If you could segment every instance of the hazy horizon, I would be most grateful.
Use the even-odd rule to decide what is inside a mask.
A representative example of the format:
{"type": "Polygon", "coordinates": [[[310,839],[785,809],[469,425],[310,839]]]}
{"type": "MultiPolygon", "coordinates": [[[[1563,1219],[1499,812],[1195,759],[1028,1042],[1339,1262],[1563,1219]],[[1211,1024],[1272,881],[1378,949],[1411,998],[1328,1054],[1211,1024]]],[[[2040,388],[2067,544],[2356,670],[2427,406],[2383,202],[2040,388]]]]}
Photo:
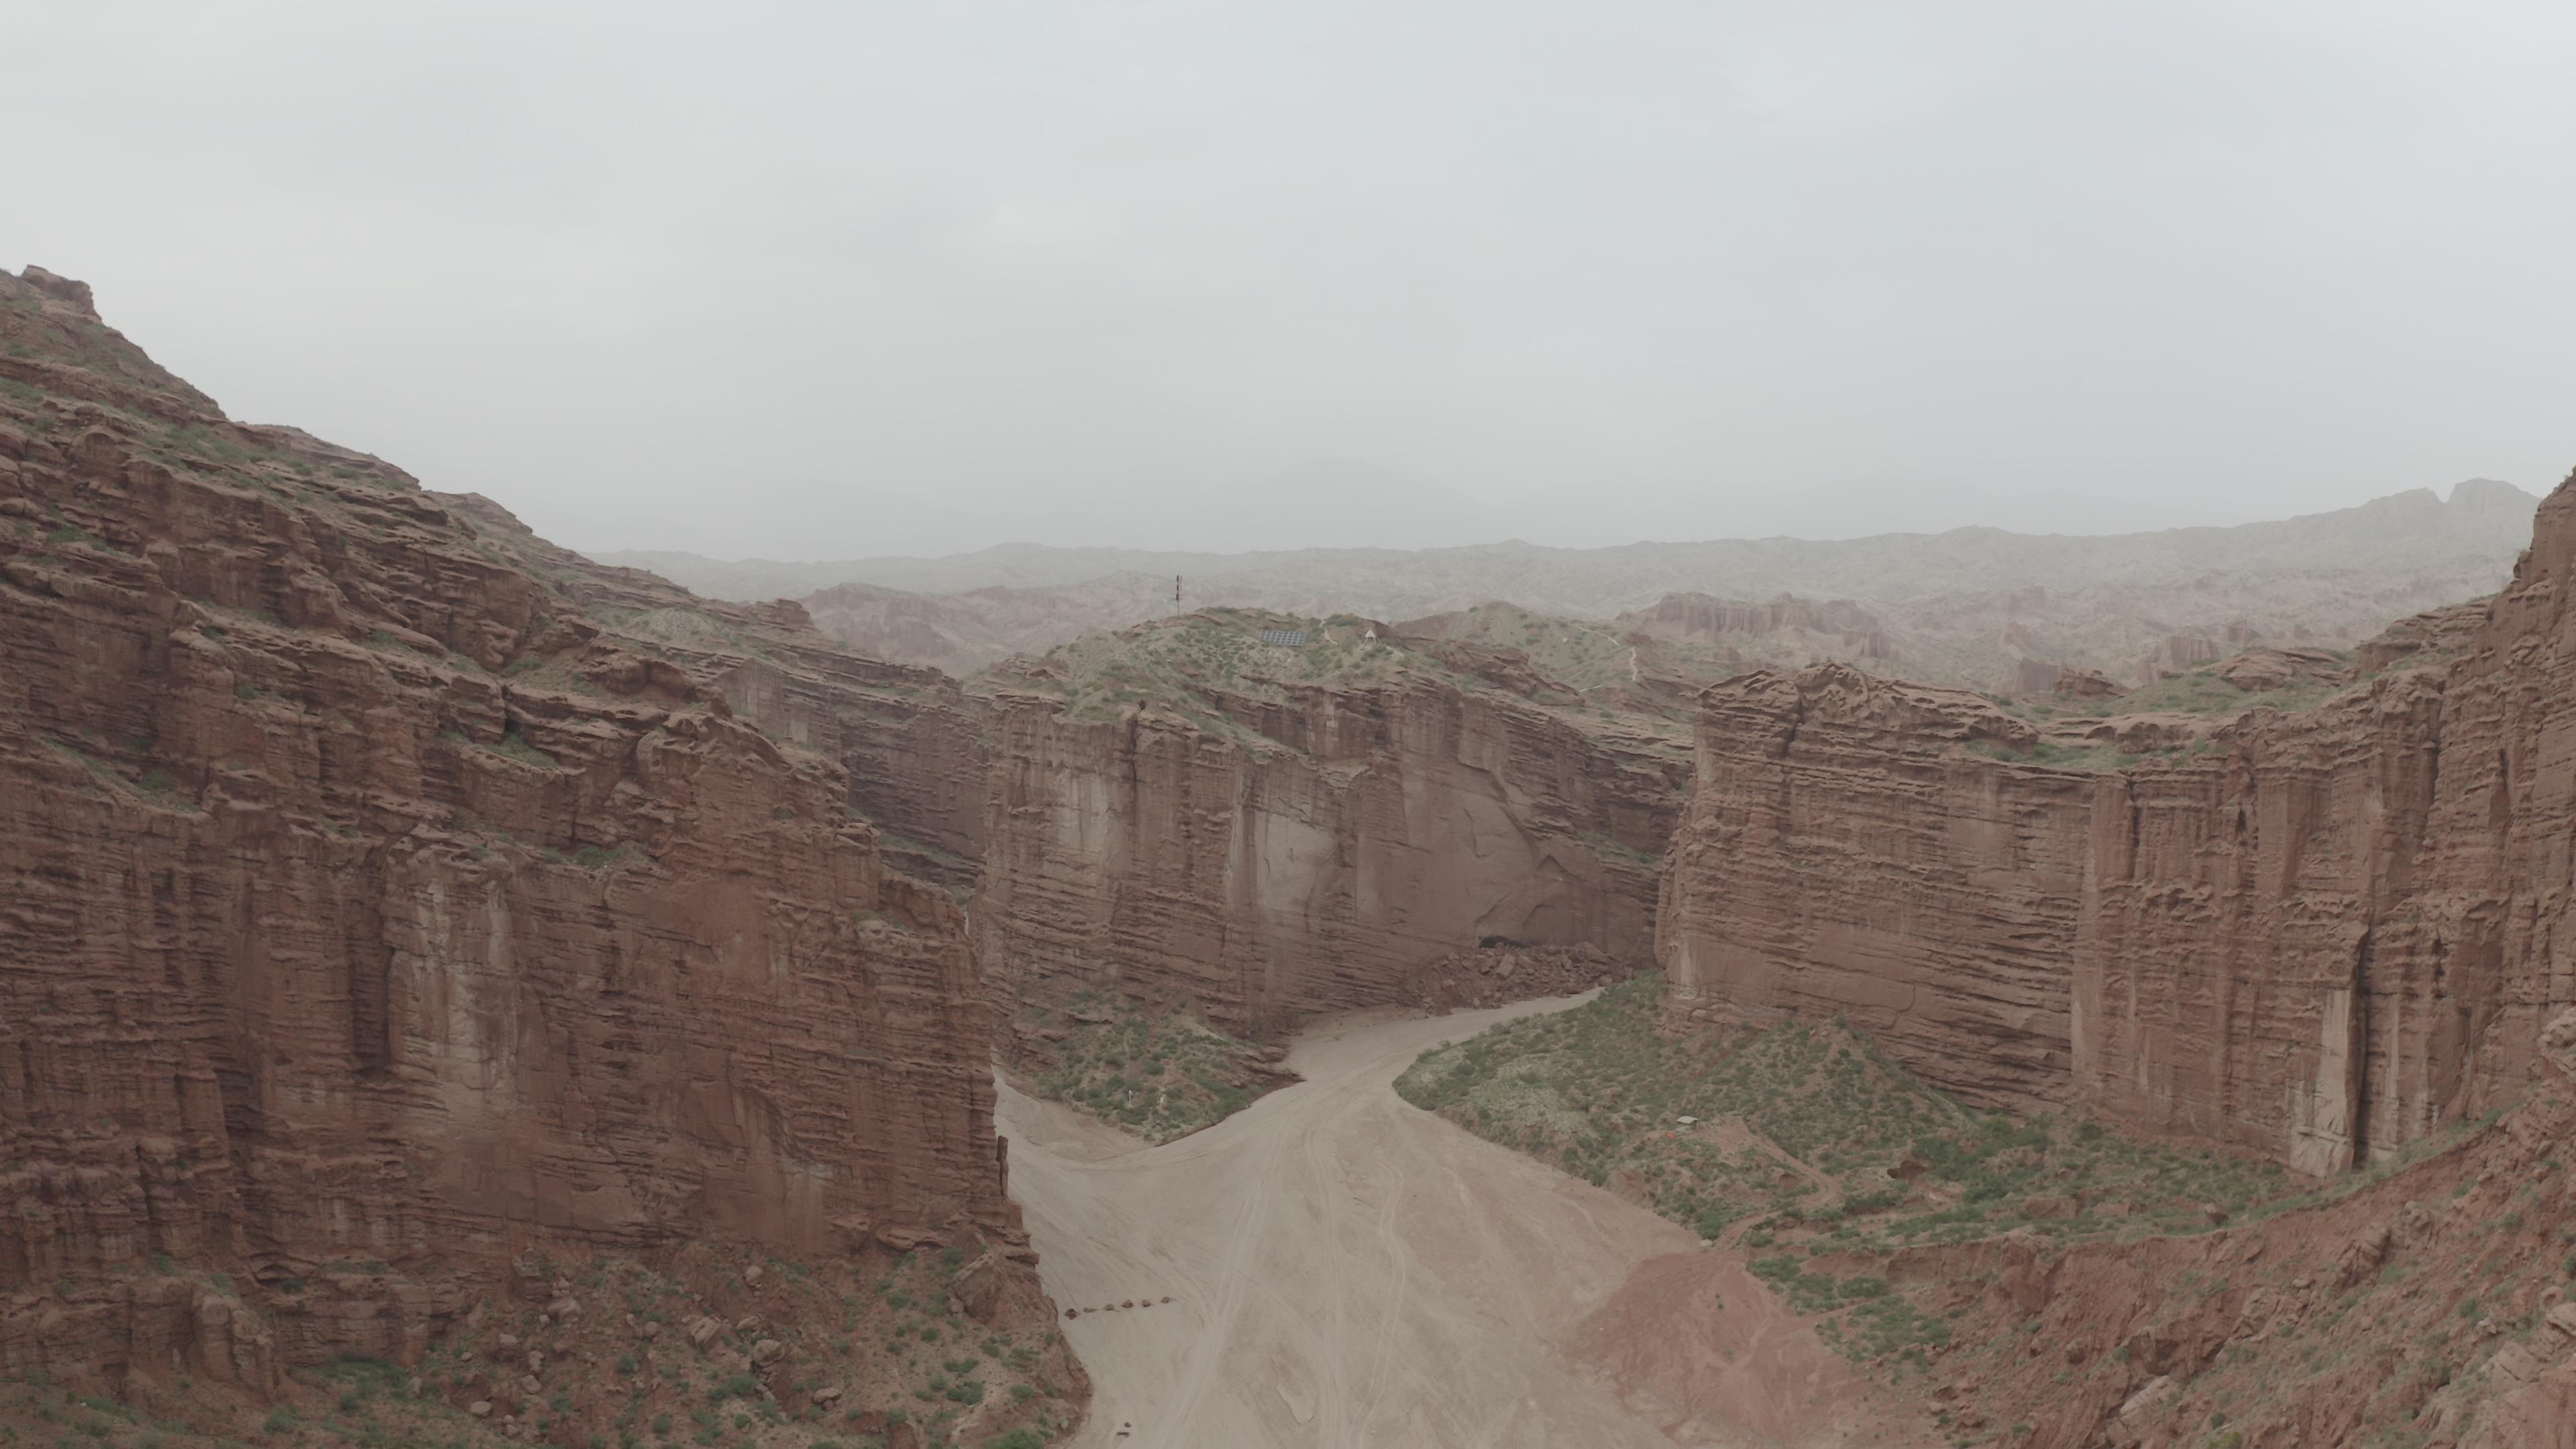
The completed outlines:
{"type": "Polygon", "coordinates": [[[451,4],[411,11],[270,0],[214,9],[147,0],[31,13],[0,60],[0,116],[45,144],[22,149],[7,258],[91,281],[106,319],[245,420],[286,422],[401,463],[434,488],[486,492],[565,545],[756,558],[934,557],[1009,542],[1183,550],[1857,536],[1972,526],[2087,534],[2292,517],[2481,475],[2544,493],[2574,462],[2576,275],[2559,256],[2576,211],[2564,174],[2576,113],[2558,62],[2576,49],[2576,11],[2540,6],[2183,5],[2127,15],[2036,4],[1682,7],[1636,0],[1596,8],[1133,5],[1069,10],[451,4]]]}
{"type": "Polygon", "coordinates": [[[2462,487],[2501,482],[2535,501],[2556,485],[2531,488],[2505,480],[2474,478],[2443,485],[2400,490],[2309,513],[2208,524],[2183,523],[2139,529],[2113,529],[2094,533],[2042,532],[1971,522],[1936,530],[1889,530],[1837,535],[1719,535],[1702,538],[1644,537],[1597,544],[1562,544],[1514,536],[1406,548],[1393,545],[1300,545],[1233,549],[1149,548],[1111,544],[1059,544],[1033,538],[1010,538],[941,554],[817,555],[788,557],[757,555],[721,556],[686,548],[650,546],[578,550],[602,556],[661,554],[697,557],[720,563],[775,563],[791,566],[829,564],[873,557],[912,559],[933,562],[991,552],[1031,548],[1082,551],[1207,555],[1227,557],[1340,549],[1380,549],[1396,552],[1423,552],[1515,546],[1538,548],[1592,549],[1741,542],[1838,543],[1893,537],[1931,538],[1959,532],[1996,531],[2036,537],[2103,538],[2195,528],[2230,528],[2342,512],[2424,491],[2447,505],[2462,487]]]}

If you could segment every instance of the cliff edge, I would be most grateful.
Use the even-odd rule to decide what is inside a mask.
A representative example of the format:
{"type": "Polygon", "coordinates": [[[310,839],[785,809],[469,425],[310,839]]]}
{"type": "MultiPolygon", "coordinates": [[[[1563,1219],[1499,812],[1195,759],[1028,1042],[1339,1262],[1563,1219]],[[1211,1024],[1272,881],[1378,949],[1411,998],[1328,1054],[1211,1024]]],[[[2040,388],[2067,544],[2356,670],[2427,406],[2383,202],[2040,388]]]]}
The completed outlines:
{"type": "MultiPolygon", "coordinates": [[[[991,1123],[990,1018],[962,913],[945,892],[888,871],[837,756],[761,730],[710,680],[601,625],[490,511],[427,494],[397,468],[286,428],[239,425],[101,323],[85,289],[34,268],[0,292],[0,817],[0,1163],[0,1373],[106,1383],[171,1372],[265,1396],[292,1391],[287,1369],[358,1355],[412,1365],[480,1325],[533,1272],[540,1300],[559,1287],[530,1261],[674,1263],[674,1253],[845,1263],[938,1245],[989,1257],[986,1307],[1052,1339],[991,1123]]],[[[695,1346],[708,1366],[736,1339],[778,1393],[820,1349],[790,1335],[760,1351],[730,1313],[695,1346]]],[[[536,1352],[525,1372],[431,1380],[431,1395],[542,1414],[536,1352]]],[[[690,1293],[760,1294],[710,1268],[690,1293]]],[[[1059,1345],[1051,1370],[1079,1395],[1059,1345]]]]}

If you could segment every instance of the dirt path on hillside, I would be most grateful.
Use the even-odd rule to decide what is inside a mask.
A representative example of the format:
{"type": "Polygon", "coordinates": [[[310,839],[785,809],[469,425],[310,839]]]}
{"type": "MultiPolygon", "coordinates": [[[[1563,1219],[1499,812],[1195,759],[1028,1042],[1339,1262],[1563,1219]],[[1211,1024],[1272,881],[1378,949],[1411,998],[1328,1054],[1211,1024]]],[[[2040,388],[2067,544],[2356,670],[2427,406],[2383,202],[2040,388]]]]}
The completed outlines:
{"type": "Polygon", "coordinates": [[[1404,1104],[1390,1084],[1422,1050],[1518,1015],[1572,1005],[1576,998],[1427,1018],[1371,1014],[1322,1026],[1297,1041],[1289,1063],[1305,1078],[1210,1130],[1151,1149],[1063,1107],[1003,1087],[997,1116],[1011,1143],[1012,1180],[1058,1304],[1085,1310],[1063,1326],[1096,1383],[1091,1420],[1072,1444],[1107,1449],[1417,1446],[1427,1449],[1899,1443],[1859,1424],[1857,1381],[1730,1253],[1707,1252],[1681,1227],[1404,1104]]]}

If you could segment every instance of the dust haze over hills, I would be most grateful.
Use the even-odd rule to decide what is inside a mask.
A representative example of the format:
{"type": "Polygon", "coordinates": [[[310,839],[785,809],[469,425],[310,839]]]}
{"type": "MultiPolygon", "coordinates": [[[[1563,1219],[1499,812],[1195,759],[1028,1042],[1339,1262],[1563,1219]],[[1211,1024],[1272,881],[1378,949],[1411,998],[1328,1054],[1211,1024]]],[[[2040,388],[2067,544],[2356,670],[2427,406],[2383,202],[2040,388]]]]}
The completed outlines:
{"type": "Polygon", "coordinates": [[[0,1449],[680,1449],[1611,1449],[2576,1448],[2576,477],[2565,477],[2576,332],[2576,5],[1649,3],[1052,6],[123,0],[18,8],[0,52],[15,252],[0,291],[0,1449]]]}
{"type": "Polygon", "coordinates": [[[864,651],[959,671],[1175,612],[1171,582],[1182,580],[1181,609],[1228,605],[1320,616],[1346,612],[1397,622],[1501,603],[1545,615],[1612,622],[1622,632],[1727,644],[1723,659],[1798,664],[1839,657],[1901,674],[2000,689],[2040,685],[2049,667],[2085,667],[2133,680],[2255,640],[2344,649],[2397,618],[2493,591],[2528,538],[2536,497],[2511,483],[2472,478],[2442,494],[2424,487],[2346,509],[2270,522],[2098,536],[2034,535],[1987,527],[1833,540],[1730,539],[1573,550],[1518,541],[1445,549],[1311,549],[1230,554],[1014,544],[940,558],[887,557],[830,562],[724,561],[681,552],[601,552],[599,562],[649,569],[708,596],[745,600],[802,596],[822,627],[864,651]],[[1783,599],[1850,603],[1821,634],[1788,614],[1708,607],[1783,599]]]}

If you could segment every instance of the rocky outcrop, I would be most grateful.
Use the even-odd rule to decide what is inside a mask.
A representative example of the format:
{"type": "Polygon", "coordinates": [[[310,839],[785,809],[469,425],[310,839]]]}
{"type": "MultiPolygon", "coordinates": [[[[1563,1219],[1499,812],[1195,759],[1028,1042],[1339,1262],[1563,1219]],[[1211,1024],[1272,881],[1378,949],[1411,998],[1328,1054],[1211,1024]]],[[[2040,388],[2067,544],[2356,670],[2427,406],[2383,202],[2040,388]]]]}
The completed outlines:
{"type": "Polygon", "coordinates": [[[2493,600],[2482,598],[2402,619],[2359,647],[2357,654],[2359,672],[2375,673],[2405,659],[2429,652],[2438,656],[2455,655],[2471,645],[2485,625],[2493,600]]]}
{"type": "Polygon", "coordinates": [[[2217,679],[2237,689],[2249,692],[2267,692],[2313,685],[2336,686],[2349,682],[2354,674],[2341,658],[2326,650],[2265,648],[2248,649],[2230,657],[2210,672],[2217,679]]]}
{"type": "Polygon", "coordinates": [[[1383,680],[1193,687],[1194,717],[1155,702],[1128,703],[1111,718],[1082,718],[1040,671],[995,692],[989,735],[992,770],[983,891],[972,908],[980,944],[1007,1002],[1076,987],[1113,987],[1146,1009],[1185,1008],[1236,1034],[1274,1034],[1313,1012],[1414,1000],[1415,967],[1490,937],[1550,945],[1591,942],[1632,964],[1647,955],[1660,853],[1680,801],[1688,763],[1677,742],[1637,724],[1555,709],[1455,673],[1408,667],[1383,680]]]}
{"type": "Polygon", "coordinates": [[[1124,573],[1046,588],[983,587],[955,593],[923,594],[848,582],[814,592],[802,599],[820,630],[868,657],[929,665],[952,674],[966,675],[1013,654],[1036,654],[1089,633],[1120,629],[1177,612],[1170,574],[1124,573]]]}
{"type": "Polygon", "coordinates": [[[605,1253],[724,1238],[785,1255],[838,1255],[873,1241],[985,1240],[1023,1251],[991,1124],[988,1011],[962,914],[945,893],[888,872],[842,763],[857,747],[754,724],[794,712],[800,668],[827,675],[824,641],[772,620],[802,651],[779,667],[787,706],[743,708],[690,667],[690,650],[610,631],[485,509],[425,494],[399,470],[286,429],[242,427],[145,359],[54,278],[0,281],[0,816],[0,1373],[109,1378],[154,1367],[262,1387],[286,1364],[355,1353],[405,1359],[492,1290],[531,1242],[605,1253]]]}
{"type": "Polygon", "coordinates": [[[2115,698],[2126,692],[2098,671],[2075,669],[2060,672],[2051,682],[2050,691],[2061,698],[2092,700],[2115,698]]]}
{"type": "Polygon", "coordinates": [[[847,813],[877,826],[879,850],[900,872],[944,886],[961,901],[973,890],[981,851],[985,765],[980,703],[939,670],[853,654],[815,630],[805,606],[789,599],[745,606],[700,599],[648,572],[602,565],[538,538],[498,505],[476,495],[439,495],[441,502],[474,520],[480,536],[504,547],[592,623],[655,668],[671,670],[724,697],[732,711],[782,746],[820,754],[845,771],[847,813]]]}
{"type": "MultiPolygon", "coordinates": [[[[2565,597],[2576,584],[2576,483],[2547,499],[2514,582],[2467,632],[2456,616],[2416,626],[2372,655],[2388,667],[2302,714],[2257,709],[2211,731],[2189,750],[2102,772],[2046,767],[2018,721],[1972,696],[1888,684],[1840,667],[1733,680],[1705,696],[1696,793],[1675,842],[1659,936],[1677,1007],[1845,1013],[1930,1079],[1985,1102],[2067,1104],[2142,1128],[2257,1151],[2313,1173],[2384,1155],[2511,1090],[2546,1018],[2576,998],[2565,954],[2576,799],[2565,762],[2576,753],[2576,639],[2565,597]]],[[[2299,681],[2341,666],[2327,655],[2250,662],[2299,681]]]]}
{"type": "Polygon", "coordinates": [[[1809,657],[1885,660],[1895,655],[1883,621],[1850,600],[1812,601],[1784,593],[1767,603],[1722,599],[1699,593],[1675,593],[1642,610],[1618,616],[1612,623],[1624,631],[1701,640],[1749,651],[1750,657],[1764,658],[1786,648],[1806,651],[1809,657]]]}

